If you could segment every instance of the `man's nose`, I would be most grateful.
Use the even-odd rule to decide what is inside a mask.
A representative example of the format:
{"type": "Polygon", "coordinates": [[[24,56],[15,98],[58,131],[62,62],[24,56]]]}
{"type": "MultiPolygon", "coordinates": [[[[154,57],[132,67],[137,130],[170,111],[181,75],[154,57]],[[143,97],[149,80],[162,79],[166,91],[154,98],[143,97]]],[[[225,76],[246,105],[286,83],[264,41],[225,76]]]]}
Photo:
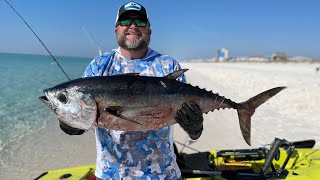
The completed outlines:
{"type": "Polygon", "coordinates": [[[135,28],[133,27],[137,28],[138,27],[135,22],[136,21],[132,21],[132,22],[129,27],[131,28],[135,28]]]}

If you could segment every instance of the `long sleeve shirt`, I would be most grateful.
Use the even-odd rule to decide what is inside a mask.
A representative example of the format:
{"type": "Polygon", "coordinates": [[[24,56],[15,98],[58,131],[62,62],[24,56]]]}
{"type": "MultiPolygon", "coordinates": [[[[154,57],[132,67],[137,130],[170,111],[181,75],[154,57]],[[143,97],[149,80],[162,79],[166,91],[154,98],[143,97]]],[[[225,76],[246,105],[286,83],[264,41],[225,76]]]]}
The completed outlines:
{"type": "MultiPolygon", "coordinates": [[[[173,125],[154,130],[136,131],[122,131],[103,128],[96,128],[95,131],[97,151],[96,168],[95,175],[102,179],[168,179],[173,180],[177,179],[182,175],[176,162],[176,156],[173,147],[173,125]]],[[[162,77],[177,70],[181,69],[179,63],[174,59],[167,55],[163,55],[149,48],[146,55],[141,59],[137,59],[133,60],[125,57],[120,53],[120,47],[108,53],[106,53],[93,59],[84,72],[82,77],[103,76],[110,76],[119,74],[134,73],[138,73],[142,76],[153,76],[162,77]]],[[[182,82],[186,82],[185,76],[183,74],[177,79],[182,82]]]]}

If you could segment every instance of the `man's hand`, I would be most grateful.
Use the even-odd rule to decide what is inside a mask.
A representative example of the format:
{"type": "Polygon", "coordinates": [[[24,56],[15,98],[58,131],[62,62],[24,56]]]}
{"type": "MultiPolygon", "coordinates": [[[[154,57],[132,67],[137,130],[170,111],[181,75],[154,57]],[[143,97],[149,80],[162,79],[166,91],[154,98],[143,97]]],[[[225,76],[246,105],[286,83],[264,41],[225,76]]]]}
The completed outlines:
{"type": "Polygon", "coordinates": [[[181,109],[177,111],[177,113],[175,119],[180,126],[189,134],[190,138],[194,140],[199,138],[202,132],[203,128],[203,118],[202,111],[198,105],[196,103],[192,102],[191,102],[189,107],[189,105],[185,103],[183,104],[181,109]]]}
{"type": "Polygon", "coordinates": [[[59,120],[60,124],[61,131],[62,129],[66,134],[73,135],[80,135],[84,133],[85,131],[80,129],[74,128],[70,126],[59,120]]]}

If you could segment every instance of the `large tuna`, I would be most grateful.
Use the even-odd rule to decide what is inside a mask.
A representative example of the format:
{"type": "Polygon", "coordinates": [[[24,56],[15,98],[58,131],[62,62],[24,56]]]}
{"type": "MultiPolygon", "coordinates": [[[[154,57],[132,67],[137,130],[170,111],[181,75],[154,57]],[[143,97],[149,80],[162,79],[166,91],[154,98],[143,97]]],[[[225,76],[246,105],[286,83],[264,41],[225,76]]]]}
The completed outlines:
{"type": "Polygon", "coordinates": [[[84,130],[88,130],[93,126],[118,130],[128,131],[139,130],[149,130],[175,124],[174,116],[176,115],[176,111],[180,109],[183,103],[188,103],[192,101],[198,104],[204,114],[217,109],[232,108],[237,110],[239,118],[240,128],[245,141],[250,145],[251,141],[251,117],[257,107],[279,92],[286,87],[277,87],[266,91],[242,103],[236,103],[224,97],[204,89],[180,82],[175,79],[181,75],[185,70],[181,70],[168,75],[164,77],[154,77],[138,76],[134,74],[82,78],[69,81],[48,89],[44,90],[45,96],[39,97],[57,116],[59,120],[72,127],[84,130]]]}

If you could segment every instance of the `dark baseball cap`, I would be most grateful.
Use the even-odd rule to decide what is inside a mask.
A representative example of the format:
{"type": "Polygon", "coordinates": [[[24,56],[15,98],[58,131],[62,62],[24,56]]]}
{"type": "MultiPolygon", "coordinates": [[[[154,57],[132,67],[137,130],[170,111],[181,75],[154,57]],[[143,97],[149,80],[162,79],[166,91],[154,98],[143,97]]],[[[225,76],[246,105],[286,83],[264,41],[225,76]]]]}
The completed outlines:
{"type": "Polygon", "coordinates": [[[121,6],[118,10],[116,19],[115,24],[116,22],[116,25],[119,20],[120,19],[126,14],[131,11],[138,12],[140,16],[140,18],[149,22],[150,23],[148,19],[148,15],[146,9],[141,5],[135,2],[131,1],[131,2],[125,4],[121,6]]]}

